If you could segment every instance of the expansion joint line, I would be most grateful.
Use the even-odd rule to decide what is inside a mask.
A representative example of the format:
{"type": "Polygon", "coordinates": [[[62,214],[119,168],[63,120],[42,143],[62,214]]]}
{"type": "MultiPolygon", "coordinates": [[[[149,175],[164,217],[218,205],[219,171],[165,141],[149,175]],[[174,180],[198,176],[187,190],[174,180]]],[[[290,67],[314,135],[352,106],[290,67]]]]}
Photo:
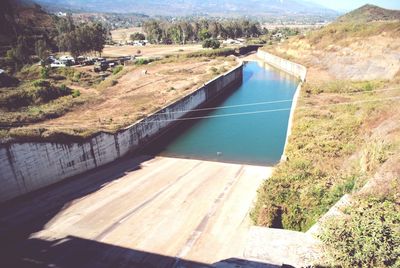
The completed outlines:
{"type": "Polygon", "coordinates": [[[227,182],[223,190],[214,201],[207,213],[202,219],[190,236],[187,240],[180,252],[176,255],[175,260],[176,258],[173,268],[181,268],[180,264],[181,258],[185,257],[190,251],[201,236],[203,232],[206,228],[207,224],[210,219],[217,211],[220,205],[233,186],[238,180],[243,172],[244,167],[243,164],[233,177],[232,179],[227,182]]]}
{"type": "Polygon", "coordinates": [[[137,206],[128,211],[128,212],[121,217],[113,224],[108,227],[102,232],[97,236],[96,235],[95,240],[100,241],[102,240],[109,234],[113,231],[125,221],[134,214],[156,199],[159,196],[174,185],[179,181],[186,176],[201,164],[203,162],[199,162],[183,174],[180,176],[174,181],[168,184],[157,192],[152,196],[137,206]]]}

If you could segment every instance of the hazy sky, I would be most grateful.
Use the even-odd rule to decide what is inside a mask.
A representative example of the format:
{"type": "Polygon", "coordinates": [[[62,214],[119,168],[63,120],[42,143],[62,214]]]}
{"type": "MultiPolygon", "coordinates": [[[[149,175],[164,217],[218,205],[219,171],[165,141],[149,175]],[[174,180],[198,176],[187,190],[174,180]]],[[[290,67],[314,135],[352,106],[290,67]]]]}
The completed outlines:
{"type": "Polygon", "coordinates": [[[333,9],[338,10],[351,10],[359,7],[365,4],[372,4],[377,5],[381,7],[392,9],[400,9],[400,0],[366,0],[368,1],[362,0],[312,0],[312,1],[333,9]]]}

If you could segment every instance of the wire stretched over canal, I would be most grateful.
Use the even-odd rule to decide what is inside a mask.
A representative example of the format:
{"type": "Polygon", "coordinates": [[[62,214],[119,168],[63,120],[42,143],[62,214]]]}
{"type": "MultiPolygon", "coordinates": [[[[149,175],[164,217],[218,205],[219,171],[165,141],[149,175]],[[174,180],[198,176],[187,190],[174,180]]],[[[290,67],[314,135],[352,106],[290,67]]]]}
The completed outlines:
{"type": "Polygon", "coordinates": [[[291,102],[294,100],[290,99],[286,99],[288,100],[279,100],[275,101],[261,102],[245,104],[234,105],[226,106],[215,107],[205,108],[193,109],[189,110],[175,111],[159,113],[156,114],[167,114],[184,113],[200,111],[204,111],[220,109],[236,108],[239,107],[255,106],[267,104],[282,103],[287,102],[291,102]]]}
{"type": "MultiPolygon", "coordinates": [[[[182,121],[203,119],[221,117],[225,117],[246,115],[266,113],[286,111],[290,111],[291,107],[287,108],[267,110],[263,110],[251,112],[243,112],[227,114],[216,115],[210,116],[205,116],[182,118],[161,120],[145,121],[140,121],[136,124],[144,124],[161,122],[182,121]]],[[[364,103],[384,101],[400,101],[400,95],[395,97],[381,98],[377,99],[360,101],[342,102],[330,104],[317,105],[308,107],[297,107],[297,109],[307,109],[316,108],[329,107],[343,105],[359,104],[364,103]]],[[[38,126],[42,128],[45,127],[55,127],[59,129],[71,129],[72,125],[68,126],[62,125],[43,124],[38,126]]],[[[25,124],[14,124],[15,127],[22,127],[25,125],[32,126],[32,123],[27,123],[25,124]]],[[[7,126],[0,126],[0,129],[7,129],[14,126],[11,124],[7,126]]],[[[261,104],[259,103],[253,103],[251,104],[243,104],[242,106],[246,105],[247,106],[261,104]]],[[[88,128],[90,127],[77,126],[75,127],[82,128],[88,128]]],[[[117,123],[112,124],[107,124],[107,126],[113,125],[117,125],[117,123]]],[[[282,100],[280,103],[287,100],[282,100]]],[[[227,105],[222,107],[228,107],[227,105]]],[[[212,108],[217,110],[218,108],[212,108]]],[[[194,111],[193,109],[189,111],[194,111]]]]}

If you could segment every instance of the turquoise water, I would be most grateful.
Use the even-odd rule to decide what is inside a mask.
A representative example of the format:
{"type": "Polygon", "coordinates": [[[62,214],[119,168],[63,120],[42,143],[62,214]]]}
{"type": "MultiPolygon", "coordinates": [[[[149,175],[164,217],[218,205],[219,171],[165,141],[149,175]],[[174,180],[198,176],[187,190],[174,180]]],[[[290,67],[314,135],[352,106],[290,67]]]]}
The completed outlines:
{"type": "Polygon", "coordinates": [[[263,104],[250,106],[233,107],[225,109],[221,108],[208,112],[202,116],[215,116],[231,114],[240,114],[232,116],[211,118],[195,120],[191,120],[190,125],[186,125],[180,133],[175,133],[170,141],[164,146],[160,154],[166,156],[211,160],[216,161],[265,165],[274,164],[280,160],[284,148],[290,111],[279,111],[240,115],[242,113],[276,110],[290,108],[298,82],[295,78],[270,67],[254,62],[248,62],[244,67],[243,84],[223,101],[219,103],[219,107],[230,106],[272,101],[291,100],[287,102],[263,104]]]}

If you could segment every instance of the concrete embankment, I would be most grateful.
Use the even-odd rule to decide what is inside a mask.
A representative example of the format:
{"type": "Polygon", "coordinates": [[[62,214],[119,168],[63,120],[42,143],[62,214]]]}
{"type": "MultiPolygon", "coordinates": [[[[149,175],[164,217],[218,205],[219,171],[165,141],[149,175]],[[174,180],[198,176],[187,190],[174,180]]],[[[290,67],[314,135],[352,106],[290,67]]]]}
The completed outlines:
{"type": "Polygon", "coordinates": [[[101,132],[82,142],[11,142],[0,146],[0,202],[5,201],[44,187],[68,178],[107,164],[125,155],[136,151],[147,145],[153,140],[174,126],[174,120],[187,116],[187,113],[179,112],[195,109],[205,105],[210,101],[228,90],[236,87],[242,83],[243,71],[243,65],[239,65],[231,71],[216,78],[194,92],[138,122],[116,133],[107,133],[101,132]]]}
{"type": "Polygon", "coordinates": [[[294,112],[297,106],[298,99],[300,94],[302,83],[304,83],[306,78],[307,72],[307,68],[301,65],[279,57],[259,49],[257,52],[257,57],[272,66],[292,75],[300,79],[300,82],[297,88],[294,96],[291,108],[290,115],[288,123],[288,127],[283,156],[282,154],[281,160],[285,160],[287,158],[285,153],[288,142],[289,137],[291,134],[292,126],[293,122],[294,112]]]}
{"type": "Polygon", "coordinates": [[[269,64],[298,78],[303,82],[304,82],[306,78],[307,70],[304,66],[279,57],[267,52],[260,49],[258,49],[257,54],[258,57],[264,61],[269,64]]]}

